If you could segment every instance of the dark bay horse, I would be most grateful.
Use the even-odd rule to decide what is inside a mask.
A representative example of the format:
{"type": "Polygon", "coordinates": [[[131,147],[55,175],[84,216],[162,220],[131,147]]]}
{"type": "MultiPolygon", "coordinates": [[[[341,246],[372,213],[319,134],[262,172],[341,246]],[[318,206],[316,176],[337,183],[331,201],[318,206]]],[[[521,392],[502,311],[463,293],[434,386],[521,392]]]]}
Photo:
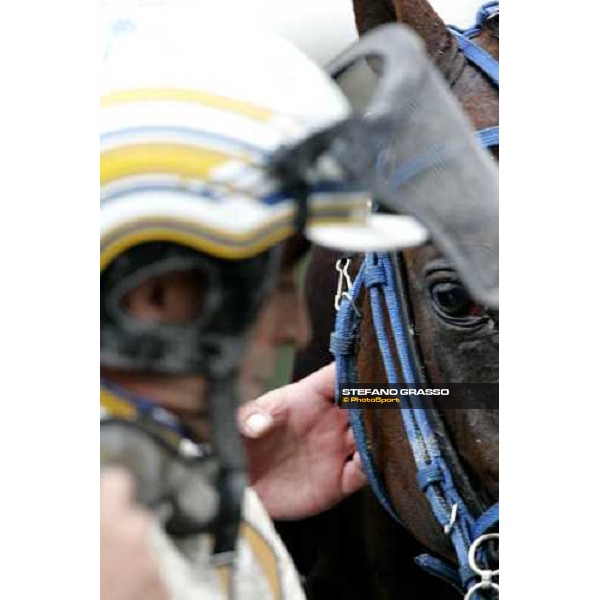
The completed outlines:
{"type": "MultiPolygon", "coordinates": [[[[367,493],[351,499],[337,509],[300,525],[288,525],[283,532],[290,543],[301,571],[308,574],[308,593],[313,598],[453,598],[454,593],[429,578],[421,577],[412,564],[412,559],[419,550],[418,543],[382,511],[367,493]],[[320,553],[305,550],[316,543],[321,545],[320,553]]],[[[428,380],[434,382],[498,382],[498,316],[471,300],[455,271],[431,244],[401,253],[417,342],[428,380]]],[[[358,31],[362,34],[381,24],[397,21],[410,25],[426,43],[427,49],[477,129],[498,124],[498,92],[485,76],[467,62],[445,25],[426,0],[353,0],[358,31]]],[[[367,434],[372,445],[376,465],[394,507],[413,536],[425,548],[449,560],[453,559],[452,549],[416,483],[415,466],[398,411],[368,410],[365,416],[367,434]]],[[[460,471],[458,487],[469,485],[485,505],[498,497],[498,419],[496,411],[441,411],[441,424],[460,471]]],[[[328,347],[335,314],[332,301],[336,279],[334,264],[340,255],[323,249],[315,249],[307,272],[306,289],[314,336],[309,346],[297,358],[294,377],[300,377],[331,361],[328,347]]],[[[366,300],[360,305],[363,316],[358,367],[360,381],[383,382],[386,378],[379,356],[369,305],[366,300]]],[[[499,21],[497,17],[485,22],[477,42],[497,59],[499,50],[499,21]]]]}
{"type": "MultiPolygon", "coordinates": [[[[432,245],[403,252],[410,306],[420,351],[429,381],[433,383],[464,382],[498,383],[498,315],[476,305],[470,298],[453,268],[432,245]]],[[[498,124],[498,92],[485,75],[466,61],[457,46],[456,41],[426,0],[395,0],[391,2],[354,0],[355,12],[360,33],[393,18],[411,25],[425,41],[429,52],[448,81],[476,128],[484,128],[498,124]]],[[[391,500],[417,539],[436,552],[446,556],[451,555],[447,538],[433,519],[429,508],[416,484],[414,462],[407,459],[405,437],[401,434],[403,427],[397,411],[369,410],[366,419],[374,446],[377,465],[388,487],[391,500]]],[[[467,477],[485,504],[498,498],[498,424],[497,411],[447,410],[440,409],[446,429],[467,477]]],[[[378,354],[370,310],[365,302],[363,308],[364,320],[361,329],[361,344],[358,369],[360,381],[385,381],[386,377],[378,354]]],[[[499,16],[484,21],[477,43],[497,59],[499,48],[499,16]]]]}

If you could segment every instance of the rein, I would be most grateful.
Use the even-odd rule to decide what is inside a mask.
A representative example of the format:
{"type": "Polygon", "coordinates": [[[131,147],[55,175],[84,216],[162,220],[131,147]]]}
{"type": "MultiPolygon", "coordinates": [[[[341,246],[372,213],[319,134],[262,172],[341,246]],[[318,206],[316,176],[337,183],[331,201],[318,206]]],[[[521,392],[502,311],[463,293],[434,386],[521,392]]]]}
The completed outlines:
{"type": "MultiPolygon", "coordinates": [[[[418,484],[427,499],[434,516],[452,542],[458,563],[458,570],[427,554],[417,557],[416,562],[426,570],[445,579],[465,593],[465,600],[475,598],[479,591],[492,590],[499,592],[499,585],[495,580],[500,572],[490,567],[489,542],[499,539],[499,533],[489,533],[499,524],[499,504],[494,504],[475,519],[456,486],[452,471],[440,447],[430,415],[418,396],[406,396],[405,404],[399,409],[416,465],[418,484]]],[[[368,294],[379,349],[389,384],[424,385],[426,378],[418,355],[409,314],[405,283],[400,273],[396,255],[391,252],[367,253],[354,282],[350,282],[347,271],[349,259],[341,259],[336,267],[340,275],[336,304],[337,312],[335,330],[331,336],[330,349],[336,360],[337,381],[351,384],[357,382],[357,366],[358,340],[361,318],[357,305],[362,289],[368,294]],[[390,341],[386,328],[387,319],[392,336],[390,341]],[[344,280],[348,289],[343,291],[344,280]]],[[[480,70],[498,87],[498,62],[472,41],[481,32],[484,22],[498,14],[498,2],[493,0],[480,8],[475,27],[465,30],[449,27],[468,62],[480,70]]],[[[401,523],[378,472],[365,427],[363,408],[351,408],[349,418],[358,450],[371,487],[380,504],[395,521],[401,523]]],[[[477,134],[484,147],[489,148],[499,144],[499,130],[497,126],[479,130],[477,134]]]]}

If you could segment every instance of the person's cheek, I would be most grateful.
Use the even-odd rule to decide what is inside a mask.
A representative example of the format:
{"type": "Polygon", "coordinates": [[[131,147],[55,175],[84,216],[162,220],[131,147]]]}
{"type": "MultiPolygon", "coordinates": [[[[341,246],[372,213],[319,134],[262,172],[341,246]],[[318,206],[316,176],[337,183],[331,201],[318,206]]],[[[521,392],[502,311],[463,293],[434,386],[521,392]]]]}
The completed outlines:
{"type": "Polygon", "coordinates": [[[294,290],[288,292],[280,297],[276,312],[277,318],[277,325],[275,329],[276,340],[273,342],[278,345],[288,344],[296,348],[300,348],[306,345],[310,338],[310,323],[307,308],[303,299],[298,290],[294,290]]]}
{"type": "Polygon", "coordinates": [[[264,392],[265,381],[271,376],[275,365],[276,357],[276,349],[273,344],[274,334],[274,325],[272,305],[270,301],[263,309],[252,335],[251,340],[242,365],[241,374],[241,383],[243,402],[253,400],[264,392]]]}

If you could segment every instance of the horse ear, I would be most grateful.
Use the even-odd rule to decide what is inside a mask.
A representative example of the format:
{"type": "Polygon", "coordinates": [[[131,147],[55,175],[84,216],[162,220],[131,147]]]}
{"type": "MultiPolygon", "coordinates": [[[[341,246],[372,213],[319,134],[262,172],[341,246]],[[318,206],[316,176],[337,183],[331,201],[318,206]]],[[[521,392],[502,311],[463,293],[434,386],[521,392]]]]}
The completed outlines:
{"type": "Polygon", "coordinates": [[[382,24],[397,22],[396,13],[391,3],[386,0],[353,0],[353,6],[356,26],[360,36],[368,31],[382,24]]]}
{"type": "Polygon", "coordinates": [[[452,44],[451,34],[447,31],[445,23],[432,7],[428,0],[353,0],[356,23],[360,35],[378,25],[391,22],[400,22],[412,27],[425,43],[428,53],[433,56],[438,56],[452,44]]]}

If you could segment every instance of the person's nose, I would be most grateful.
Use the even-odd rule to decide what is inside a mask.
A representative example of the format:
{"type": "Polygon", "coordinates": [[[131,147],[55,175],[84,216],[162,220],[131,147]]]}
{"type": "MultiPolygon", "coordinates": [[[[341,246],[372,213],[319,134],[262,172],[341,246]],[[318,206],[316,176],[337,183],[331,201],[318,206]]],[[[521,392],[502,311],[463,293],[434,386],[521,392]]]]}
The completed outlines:
{"type": "Polygon", "coordinates": [[[308,315],[303,303],[299,302],[297,306],[292,310],[280,313],[280,318],[275,325],[274,329],[275,345],[291,345],[297,348],[301,348],[308,344],[310,339],[311,331],[308,315]]]}

